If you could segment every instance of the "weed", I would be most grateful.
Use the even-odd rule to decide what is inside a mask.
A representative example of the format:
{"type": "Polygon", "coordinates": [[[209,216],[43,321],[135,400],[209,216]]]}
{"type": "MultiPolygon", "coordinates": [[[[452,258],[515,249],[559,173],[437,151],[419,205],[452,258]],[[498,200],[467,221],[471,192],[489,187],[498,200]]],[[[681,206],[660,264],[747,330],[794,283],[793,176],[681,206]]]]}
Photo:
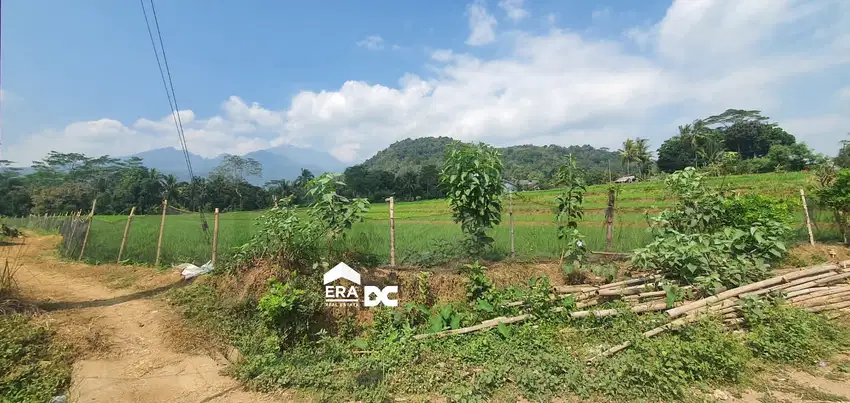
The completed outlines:
{"type": "Polygon", "coordinates": [[[71,370],[71,356],[68,348],[55,340],[52,331],[43,325],[33,323],[29,316],[18,314],[0,315],[0,375],[0,401],[19,402],[45,402],[50,400],[52,396],[63,393],[69,385],[71,370]]]}
{"type": "Polygon", "coordinates": [[[750,331],[747,336],[747,344],[756,356],[764,359],[783,363],[812,364],[824,359],[843,348],[850,346],[850,334],[847,329],[835,326],[822,317],[782,303],[759,308],[756,315],[753,310],[745,311],[745,317],[750,331]]]}

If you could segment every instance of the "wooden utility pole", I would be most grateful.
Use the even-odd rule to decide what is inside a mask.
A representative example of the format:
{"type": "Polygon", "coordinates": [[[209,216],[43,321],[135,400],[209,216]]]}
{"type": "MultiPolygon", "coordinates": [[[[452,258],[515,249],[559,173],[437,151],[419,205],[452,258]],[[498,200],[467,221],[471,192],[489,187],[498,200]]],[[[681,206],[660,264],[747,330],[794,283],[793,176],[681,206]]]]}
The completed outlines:
{"type": "MultiPolygon", "coordinates": [[[[215,208],[214,213],[214,228],[212,249],[212,253],[211,262],[214,268],[216,263],[217,259],[218,239],[219,231],[219,208],[215,208]]],[[[276,198],[275,203],[276,205],[276,198]]]]}
{"type": "Polygon", "coordinates": [[[92,205],[90,213],[88,217],[88,222],[83,241],[81,249],[78,260],[82,259],[84,253],[91,228],[96,205],[96,199],[94,199],[92,205]]]}
{"type": "Polygon", "coordinates": [[[390,197],[386,199],[389,203],[390,244],[390,266],[396,266],[395,251],[395,229],[394,206],[394,197],[390,197]]]}
{"type": "Polygon", "coordinates": [[[132,207],[127,219],[118,255],[116,264],[121,264],[121,259],[123,255],[129,231],[134,214],[135,208],[136,206],[132,207]]]}
{"type": "Polygon", "coordinates": [[[510,239],[511,257],[515,259],[515,239],[514,224],[514,220],[512,200],[513,191],[509,191],[509,219],[510,235],[510,239]]]}
{"type": "Polygon", "coordinates": [[[613,228],[615,207],[616,189],[610,187],[608,194],[608,205],[605,212],[606,216],[606,242],[605,251],[610,251],[613,246],[613,228]]]}
{"type": "Polygon", "coordinates": [[[162,201],[162,206],[161,223],[159,233],[155,261],[155,266],[159,266],[161,253],[161,246],[163,237],[165,221],[166,217],[167,205],[167,199],[162,201]]]}
{"type": "Polygon", "coordinates": [[[804,189],[800,189],[801,198],[803,207],[805,212],[805,216],[806,222],[810,243],[811,245],[815,245],[810,217],[809,211],[807,207],[807,203],[804,189]]]}

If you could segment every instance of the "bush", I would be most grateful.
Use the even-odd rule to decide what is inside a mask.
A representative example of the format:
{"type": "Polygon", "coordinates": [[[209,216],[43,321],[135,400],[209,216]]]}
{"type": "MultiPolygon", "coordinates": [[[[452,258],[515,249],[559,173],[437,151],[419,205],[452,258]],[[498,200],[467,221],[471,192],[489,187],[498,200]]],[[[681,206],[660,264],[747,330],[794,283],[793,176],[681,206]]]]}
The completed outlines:
{"type": "Polygon", "coordinates": [[[323,308],[323,298],[321,294],[297,287],[294,283],[300,279],[306,278],[302,276],[294,279],[290,282],[282,283],[273,277],[269,280],[269,289],[260,299],[257,308],[267,325],[278,332],[284,340],[290,340],[307,335],[316,316],[323,308]]]}
{"type": "Polygon", "coordinates": [[[772,361],[783,363],[791,363],[808,364],[815,363],[849,346],[850,338],[847,329],[835,325],[820,316],[782,303],[768,306],[762,309],[745,311],[745,318],[750,331],[747,336],[747,344],[755,356],[772,361]]]}

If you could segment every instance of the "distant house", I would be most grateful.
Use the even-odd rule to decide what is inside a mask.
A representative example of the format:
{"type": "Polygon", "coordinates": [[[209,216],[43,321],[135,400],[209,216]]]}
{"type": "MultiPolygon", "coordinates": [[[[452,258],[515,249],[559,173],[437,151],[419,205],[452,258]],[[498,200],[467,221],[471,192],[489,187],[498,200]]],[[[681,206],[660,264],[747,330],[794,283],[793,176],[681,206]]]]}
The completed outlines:
{"type": "Polygon", "coordinates": [[[511,193],[516,192],[517,187],[512,183],[508,181],[504,180],[502,182],[508,192],[511,193]]]}
{"type": "Polygon", "coordinates": [[[637,177],[633,175],[629,175],[631,176],[627,176],[621,177],[614,181],[616,183],[633,183],[638,181],[637,177]]]}
{"type": "Polygon", "coordinates": [[[534,180],[528,181],[530,180],[519,180],[517,183],[519,189],[524,190],[537,190],[539,189],[538,182],[534,180]]]}

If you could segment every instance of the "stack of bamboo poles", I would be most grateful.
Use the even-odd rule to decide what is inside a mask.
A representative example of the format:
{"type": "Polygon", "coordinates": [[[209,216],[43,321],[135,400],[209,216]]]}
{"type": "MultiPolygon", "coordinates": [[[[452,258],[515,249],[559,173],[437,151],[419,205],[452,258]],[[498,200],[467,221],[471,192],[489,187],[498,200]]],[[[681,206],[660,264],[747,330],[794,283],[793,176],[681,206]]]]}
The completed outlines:
{"type": "MultiPolygon", "coordinates": [[[[657,275],[621,281],[600,286],[586,285],[573,285],[553,287],[556,294],[553,299],[572,297],[578,309],[584,309],[606,301],[619,299],[630,303],[632,312],[639,313],[665,311],[670,318],[668,323],[644,333],[644,337],[652,337],[674,328],[694,321],[704,314],[720,315],[726,325],[735,326],[743,322],[738,301],[742,298],[776,292],[781,292],[790,303],[812,312],[824,312],[828,318],[835,318],[850,313],[850,261],[845,261],[800,269],[754,283],[721,292],[715,295],[670,307],[665,302],[666,292],[660,289],[662,277],[657,275]]],[[[428,334],[416,335],[416,339],[463,334],[494,327],[503,324],[518,323],[534,318],[531,313],[516,316],[495,318],[470,327],[428,334]]],[[[572,318],[617,316],[621,311],[616,309],[582,310],[569,313],[572,318]]],[[[629,347],[631,343],[624,343],[613,347],[594,357],[590,361],[610,356],[629,347]]],[[[524,301],[507,303],[507,307],[525,305],[524,301]]],[[[552,310],[559,313],[565,309],[559,307],[552,310]]],[[[691,288],[685,285],[682,289],[691,288]]]]}

